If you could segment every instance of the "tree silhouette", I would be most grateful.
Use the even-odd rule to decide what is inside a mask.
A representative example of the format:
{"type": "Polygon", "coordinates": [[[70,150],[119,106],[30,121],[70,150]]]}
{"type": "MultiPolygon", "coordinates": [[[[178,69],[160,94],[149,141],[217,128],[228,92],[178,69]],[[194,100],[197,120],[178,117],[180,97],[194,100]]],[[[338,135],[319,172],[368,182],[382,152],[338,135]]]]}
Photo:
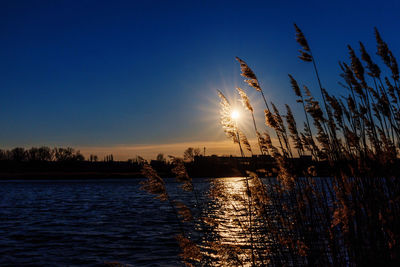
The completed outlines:
{"type": "Polygon", "coordinates": [[[159,153],[156,158],[157,161],[162,162],[166,162],[166,158],[165,158],[163,153],[159,153]]]}
{"type": "Polygon", "coordinates": [[[184,160],[187,161],[193,161],[195,156],[199,156],[201,153],[199,148],[196,148],[191,147],[187,148],[184,152],[184,160]]]}
{"type": "Polygon", "coordinates": [[[97,162],[98,160],[98,156],[96,155],[91,154],[89,160],[92,162],[97,162]]]}
{"type": "Polygon", "coordinates": [[[16,147],[10,151],[11,153],[11,160],[13,160],[19,162],[26,161],[27,157],[27,154],[24,148],[18,147],[16,147]]]}

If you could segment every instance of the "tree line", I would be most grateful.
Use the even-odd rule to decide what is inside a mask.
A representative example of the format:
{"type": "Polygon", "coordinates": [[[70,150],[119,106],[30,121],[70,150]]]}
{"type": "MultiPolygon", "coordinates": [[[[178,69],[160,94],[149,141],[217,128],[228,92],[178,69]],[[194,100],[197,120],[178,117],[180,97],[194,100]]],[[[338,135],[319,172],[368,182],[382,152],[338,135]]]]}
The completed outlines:
{"type": "Polygon", "coordinates": [[[40,147],[33,147],[29,149],[26,149],[22,147],[18,147],[8,150],[0,149],[0,160],[7,161],[25,162],[54,161],[58,162],[75,161],[84,161],[85,157],[81,154],[79,150],[76,150],[70,147],[63,148],[59,147],[50,148],[45,146],[40,147]]]}
{"type": "MultiPolygon", "coordinates": [[[[86,159],[80,152],[80,151],[70,147],[62,148],[64,147],[56,147],[52,148],[45,146],[39,147],[34,147],[27,149],[21,147],[17,147],[8,150],[4,149],[0,149],[0,161],[30,162],[74,162],[83,161],[87,160],[91,162],[95,162],[99,161],[98,156],[92,154],[86,159]]],[[[200,156],[200,148],[195,148],[189,147],[184,151],[183,155],[184,161],[193,161],[195,156],[200,156]]],[[[159,153],[156,158],[156,161],[163,162],[167,162],[167,158],[161,153],[159,153]]],[[[113,162],[115,157],[111,154],[104,156],[103,161],[108,162],[113,162]]],[[[140,157],[135,158],[137,159],[129,159],[128,162],[135,162],[139,163],[144,160],[140,157]]]]}

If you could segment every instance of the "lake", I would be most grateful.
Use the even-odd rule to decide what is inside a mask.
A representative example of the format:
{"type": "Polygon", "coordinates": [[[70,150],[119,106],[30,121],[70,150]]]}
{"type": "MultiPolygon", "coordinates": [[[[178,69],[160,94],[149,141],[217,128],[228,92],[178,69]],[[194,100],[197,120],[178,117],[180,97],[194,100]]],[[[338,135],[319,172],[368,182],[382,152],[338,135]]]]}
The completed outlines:
{"type": "MultiPolygon", "coordinates": [[[[64,265],[97,266],[109,262],[117,262],[134,266],[181,266],[179,258],[180,250],[174,237],[179,231],[179,225],[167,202],[161,202],[140,189],[140,179],[125,179],[121,180],[70,180],[54,181],[46,180],[24,181],[0,181],[0,265],[64,265]]],[[[174,179],[166,179],[167,189],[171,197],[195,205],[193,195],[182,191],[174,179]]],[[[230,215],[224,215],[226,219],[220,218],[218,232],[226,238],[226,242],[233,238],[236,243],[241,238],[235,227],[230,227],[230,215]]],[[[203,202],[210,183],[207,179],[194,179],[193,183],[200,194],[201,202],[203,202]]],[[[241,190],[239,178],[212,179],[220,181],[231,189],[227,191],[241,190]]],[[[224,205],[220,203],[216,205],[208,205],[208,213],[211,214],[224,205]]],[[[229,206],[224,214],[235,211],[229,206]]]]}

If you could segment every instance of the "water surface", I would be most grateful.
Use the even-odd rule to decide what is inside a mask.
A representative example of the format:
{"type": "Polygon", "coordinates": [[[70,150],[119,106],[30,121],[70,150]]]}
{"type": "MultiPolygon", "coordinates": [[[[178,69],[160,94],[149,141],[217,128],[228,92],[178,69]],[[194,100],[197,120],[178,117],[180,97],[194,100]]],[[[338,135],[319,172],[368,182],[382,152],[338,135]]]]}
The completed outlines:
{"type": "MultiPolygon", "coordinates": [[[[175,238],[181,229],[168,202],[161,202],[140,189],[142,179],[113,180],[73,180],[55,181],[47,180],[25,181],[0,181],[0,265],[20,265],[95,266],[103,265],[108,262],[117,262],[133,266],[182,266],[179,256],[180,250],[175,238]]],[[[245,229],[248,217],[246,207],[240,199],[245,197],[246,187],[242,178],[220,178],[218,179],[194,179],[193,183],[198,193],[198,203],[192,192],[184,192],[173,179],[166,179],[166,187],[171,198],[186,203],[194,214],[213,218],[216,223],[208,237],[215,237],[219,244],[226,245],[231,244],[245,246],[250,241],[245,229]],[[212,199],[208,197],[210,185],[221,188],[212,199]]],[[[194,236],[202,228],[207,228],[197,220],[193,223],[185,224],[190,229],[196,229],[193,235],[189,233],[193,239],[201,240],[201,236],[194,236]]],[[[212,260],[205,265],[217,265],[225,262],[211,251],[208,255],[212,260]]],[[[248,262],[248,252],[238,256],[245,262],[248,262]]],[[[209,249],[206,244],[211,238],[200,246],[205,250],[209,249]]]]}
{"type": "MultiPolygon", "coordinates": [[[[137,266],[154,266],[162,264],[164,266],[179,266],[179,249],[174,238],[178,228],[174,216],[170,211],[167,204],[153,199],[153,197],[140,190],[139,178],[130,180],[112,180],[56,181],[0,181],[0,265],[84,265],[91,266],[116,261],[137,266]]],[[[172,180],[167,180],[167,186],[172,196],[176,197],[180,192],[172,180]]],[[[200,180],[196,183],[204,183],[200,180]]]]}

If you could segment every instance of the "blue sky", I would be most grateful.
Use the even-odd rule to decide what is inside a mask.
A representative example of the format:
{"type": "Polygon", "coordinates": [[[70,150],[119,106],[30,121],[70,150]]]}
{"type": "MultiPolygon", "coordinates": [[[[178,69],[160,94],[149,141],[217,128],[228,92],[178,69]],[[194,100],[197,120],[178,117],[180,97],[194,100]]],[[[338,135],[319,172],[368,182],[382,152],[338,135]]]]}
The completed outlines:
{"type": "MultiPolygon", "coordinates": [[[[216,88],[233,97],[235,85],[245,88],[256,105],[260,102],[258,95],[243,84],[238,63],[233,59],[238,56],[245,60],[257,74],[268,99],[281,107],[286,103],[296,105],[287,75],[291,73],[318,94],[311,66],[297,59],[298,46],[294,37],[293,22],[297,23],[306,35],[316,57],[324,86],[331,92],[341,92],[338,61],[348,60],[346,44],[353,45],[358,50],[358,40],[363,41],[371,54],[376,52],[373,31],[375,25],[396,56],[400,54],[399,22],[400,6],[396,1],[178,1],[19,1],[0,1],[0,147],[7,148],[17,146],[72,146],[87,151],[93,150],[100,154],[105,150],[123,158],[143,153],[180,153],[186,145],[206,146],[214,153],[234,153],[227,147],[212,151],[216,143],[226,139],[218,123],[218,103],[216,88]],[[129,153],[121,153],[124,147],[130,147],[129,153]]],[[[260,127],[262,123],[262,108],[257,110],[260,127]]],[[[295,106],[294,111],[302,117],[295,106]]]]}

